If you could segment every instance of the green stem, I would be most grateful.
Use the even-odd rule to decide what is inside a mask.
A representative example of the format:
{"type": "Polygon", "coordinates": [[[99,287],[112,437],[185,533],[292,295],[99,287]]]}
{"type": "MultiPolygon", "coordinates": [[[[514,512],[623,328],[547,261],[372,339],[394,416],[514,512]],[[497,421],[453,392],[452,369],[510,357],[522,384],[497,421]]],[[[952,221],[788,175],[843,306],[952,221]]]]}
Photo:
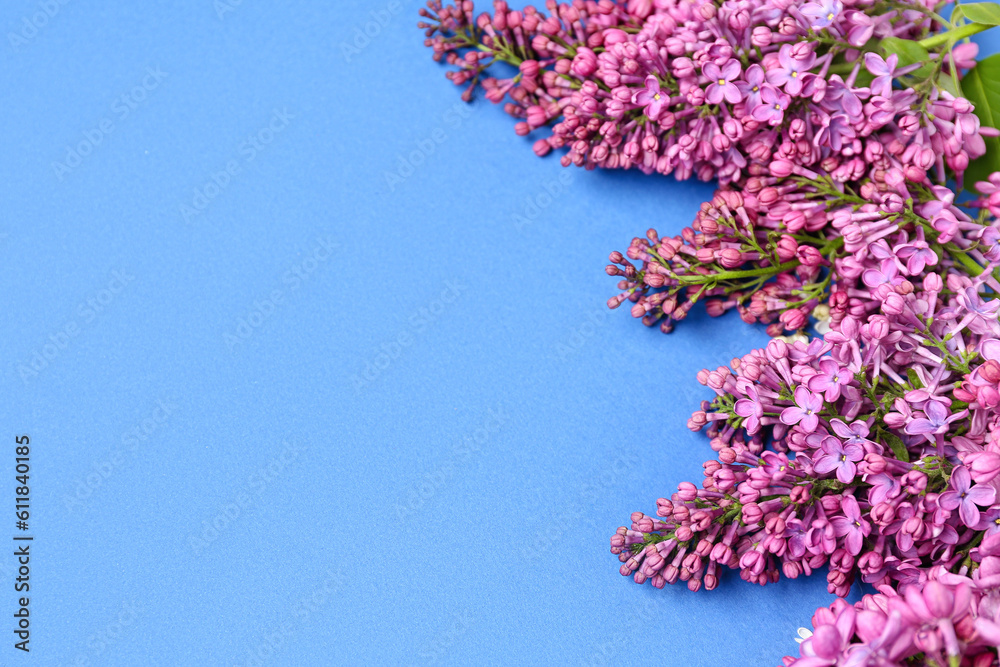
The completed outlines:
{"type": "Polygon", "coordinates": [[[709,282],[723,281],[751,277],[772,275],[796,268],[801,263],[797,260],[793,260],[776,266],[774,266],[737,271],[726,271],[703,276],[692,276],[683,278],[683,282],[688,285],[703,284],[709,282]]]}
{"type": "Polygon", "coordinates": [[[966,253],[962,252],[949,251],[949,253],[953,259],[961,263],[969,271],[971,275],[976,276],[982,274],[984,269],[970,257],[966,253]]]}
{"type": "Polygon", "coordinates": [[[951,30],[933,35],[917,42],[918,44],[926,49],[930,49],[951,42],[955,42],[986,30],[992,26],[974,23],[970,23],[951,30]]]}

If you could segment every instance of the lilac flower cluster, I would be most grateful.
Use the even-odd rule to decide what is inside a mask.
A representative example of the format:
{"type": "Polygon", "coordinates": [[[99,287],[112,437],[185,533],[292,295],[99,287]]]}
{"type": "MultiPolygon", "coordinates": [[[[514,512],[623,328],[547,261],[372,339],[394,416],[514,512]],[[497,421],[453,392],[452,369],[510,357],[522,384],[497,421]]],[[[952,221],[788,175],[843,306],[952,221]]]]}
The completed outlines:
{"type": "Polygon", "coordinates": [[[537,155],[565,147],[564,165],[641,170],[728,183],[771,172],[776,159],[796,170],[820,171],[843,183],[886,169],[865,155],[877,149],[882,160],[916,182],[926,182],[929,171],[942,183],[947,167],[959,174],[986,149],[971,103],[955,94],[958,72],[975,61],[976,45],[967,43],[952,50],[949,39],[929,34],[938,27],[933,0],[899,0],[878,3],[831,0],[660,0],[548,2],[549,16],[532,7],[512,12],[504,1],[494,2],[494,13],[475,16],[471,1],[447,7],[433,0],[424,11],[428,47],[458,69],[448,74],[457,85],[469,84],[465,98],[480,84],[493,102],[507,101],[506,111],[521,119],[515,130],[523,136],[545,127],[552,133],[534,144],[537,155]],[[873,50],[887,39],[920,41],[929,61],[901,66],[897,53],[882,57],[873,50]],[[501,80],[487,75],[489,66],[502,61],[518,68],[516,75],[501,80]],[[904,90],[893,89],[893,80],[907,77],[904,90]]]}
{"type": "Polygon", "coordinates": [[[518,135],[545,134],[533,144],[539,157],[561,149],[563,166],[624,169],[719,181],[721,187],[680,234],[665,238],[652,228],[623,253],[612,252],[606,272],[620,281],[609,308],[629,302],[632,316],[667,333],[701,301],[713,317],[734,309],[746,323],[764,323],[775,341],[700,377],[717,395],[692,415],[689,428],[706,431],[718,456],[705,463],[702,484],[683,483],[669,499],[660,498],[654,517],[638,512],[610,538],[622,574],[658,587],[682,581],[692,590],[716,588],[723,569],[737,569],[744,580],[761,584],[827,567],[829,591],[843,597],[858,579],[882,591],[854,606],[841,601],[816,613],[813,634],[786,666],[924,665],[984,667],[1000,663],[1000,298],[1000,171],[975,184],[976,198],[959,206],[948,182],[963,186],[971,161],[984,157],[973,173],[983,175],[987,138],[1000,136],[988,102],[998,65],[976,65],[977,47],[962,40],[998,22],[1000,4],[960,5],[948,21],[936,13],[941,3],[927,0],[582,0],[516,10],[497,0],[491,13],[475,14],[472,1],[428,1],[421,25],[435,57],[455,67],[448,75],[469,100],[478,87],[516,119],[518,135]],[[494,76],[497,62],[517,68],[509,77],[494,76]],[[962,95],[962,76],[971,68],[967,90],[980,109],[962,95]],[[801,334],[811,321],[823,339],[801,334]]]}
{"type": "Polygon", "coordinates": [[[813,617],[813,632],[801,644],[799,658],[785,657],[782,667],[832,667],[838,665],[861,667],[869,665],[953,665],[959,667],[991,667],[998,664],[996,648],[1000,643],[1000,536],[990,535],[975,549],[977,562],[953,572],[942,566],[935,566],[921,572],[917,578],[897,591],[885,586],[878,593],[866,595],[854,606],[839,598],[830,607],[819,609],[813,617]]]}
{"type": "MultiPolygon", "coordinates": [[[[693,224],[672,238],[661,237],[652,228],[644,238],[634,238],[625,256],[612,252],[606,273],[619,277],[619,294],[607,302],[612,309],[629,300],[633,316],[668,333],[701,300],[713,317],[735,308],[746,323],[767,323],[771,336],[804,329],[819,305],[825,318],[837,322],[850,312],[858,316],[878,306],[877,289],[921,282],[925,276],[953,268],[975,276],[1000,254],[1000,226],[981,207],[998,208],[989,198],[1000,200],[1000,189],[966,207],[956,206],[952,190],[939,186],[922,186],[908,181],[898,169],[890,168],[883,173],[888,191],[869,184],[856,192],[824,177],[750,177],[742,190],[722,189],[701,208],[693,224]]],[[[978,184],[986,192],[994,184],[978,184]]]]}
{"type": "Polygon", "coordinates": [[[698,379],[717,394],[690,418],[689,428],[706,431],[719,458],[706,462],[701,487],[684,482],[670,499],[658,499],[656,517],[633,513],[631,527],[621,527],[611,539],[612,552],[620,557],[622,573],[658,586],[685,580],[691,589],[716,588],[721,568],[738,569],[743,579],[762,584],[827,566],[829,591],[843,597],[857,577],[869,584],[895,586],[915,582],[932,563],[951,570],[974,567],[975,549],[984,537],[1000,533],[1000,360],[1000,301],[982,296],[995,263],[988,263],[984,274],[974,280],[957,272],[927,274],[918,286],[905,280],[880,282],[862,296],[874,309],[845,315],[824,338],[788,344],[779,338],[724,367],[700,373],[698,379]]]}
{"type": "MultiPolygon", "coordinates": [[[[448,75],[470,94],[480,84],[495,103],[507,100],[507,111],[523,120],[515,127],[520,135],[549,127],[552,134],[534,144],[537,154],[567,147],[562,163],[718,179],[724,186],[680,235],[661,239],[655,231],[634,240],[626,255],[612,253],[608,274],[620,277],[620,293],[607,302],[613,308],[630,299],[633,316],[668,333],[702,299],[713,316],[736,307],[744,321],[766,323],[772,336],[803,329],[818,305],[839,312],[860,277],[854,267],[867,263],[868,236],[902,231],[903,259],[910,278],[959,262],[972,274],[982,269],[967,255],[985,226],[981,217],[952,205],[953,194],[942,186],[951,175],[960,180],[969,162],[985,153],[985,138],[999,133],[981,125],[972,104],[958,94],[960,73],[975,63],[976,45],[957,42],[983,26],[966,25],[935,33],[944,25],[930,0],[880,2],[827,0],[773,0],[577,2],[547,2],[548,15],[531,6],[520,12],[495,1],[493,14],[475,15],[471,1],[448,7],[429,1],[423,24],[436,57],[459,67],[448,75]],[[499,61],[518,67],[517,74],[504,80],[488,76],[489,67],[499,61]],[[857,243],[843,236],[844,232],[864,237],[857,243]],[[914,48],[927,55],[911,63],[914,48]]],[[[972,204],[1000,212],[1000,177],[980,185],[983,197],[972,204]]]]}

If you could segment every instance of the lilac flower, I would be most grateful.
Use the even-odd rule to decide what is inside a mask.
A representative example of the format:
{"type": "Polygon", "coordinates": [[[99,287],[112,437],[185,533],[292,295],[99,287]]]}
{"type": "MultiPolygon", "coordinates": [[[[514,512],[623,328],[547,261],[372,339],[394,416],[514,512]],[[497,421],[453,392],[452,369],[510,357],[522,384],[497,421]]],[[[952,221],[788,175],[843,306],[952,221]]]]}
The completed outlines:
{"type": "Polygon", "coordinates": [[[901,490],[901,485],[899,480],[895,477],[885,473],[870,475],[866,475],[865,481],[871,485],[868,498],[870,504],[874,505],[888,501],[898,496],[901,490]]]}
{"type": "Polygon", "coordinates": [[[852,121],[863,118],[863,105],[858,96],[861,90],[850,87],[837,75],[832,75],[828,81],[826,94],[822,102],[824,107],[831,113],[839,111],[845,112],[852,121]]]}
{"type": "Polygon", "coordinates": [[[952,472],[949,490],[941,494],[937,503],[944,509],[951,511],[958,509],[960,516],[965,526],[974,527],[980,522],[980,511],[978,506],[986,507],[992,504],[996,497],[996,491],[994,487],[983,484],[972,485],[971,475],[965,466],[958,466],[952,472]]]}
{"type": "Polygon", "coordinates": [[[980,296],[976,288],[972,287],[968,287],[958,295],[958,299],[968,311],[968,315],[960,322],[965,326],[978,319],[983,323],[995,322],[1000,314],[1000,299],[994,299],[987,301],[980,296]]]}
{"type": "Polygon", "coordinates": [[[646,77],[643,89],[635,93],[632,98],[632,103],[643,107],[644,114],[651,119],[656,120],[669,102],[669,94],[661,90],[659,82],[655,76],[650,75],[646,77]]]}
{"type": "Polygon", "coordinates": [[[817,29],[829,28],[840,13],[842,9],[842,4],[837,0],[821,0],[818,2],[813,2],[803,5],[800,10],[803,15],[812,18],[812,28],[817,29]]]}
{"type": "Polygon", "coordinates": [[[855,609],[851,608],[840,615],[835,624],[823,624],[816,628],[811,637],[801,643],[800,651],[804,657],[797,662],[798,667],[831,667],[837,664],[838,658],[848,647],[854,634],[855,609]]]}
{"type": "Polygon", "coordinates": [[[800,519],[792,518],[785,522],[785,535],[788,541],[788,549],[793,558],[801,558],[806,552],[806,541],[807,527],[800,519]]]}
{"type": "Polygon", "coordinates": [[[896,255],[902,260],[906,261],[907,272],[911,275],[917,275],[923,272],[927,266],[935,266],[938,262],[938,256],[928,245],[924,239],[923,229],[919,228],[917,232],[917,239],[912,243],[901,245],[896,248],[896,255]]]}
{"type": "Polygon", "coordinates": [[[770,481],[777,483],[783,480],[794,466],[785,455],[776,453],[771,451],[766,451],[761,455],[762,460],[761,471],[765,472],[768,476],[770,481]]]}
{"type": "Polygon", "coordinates": [[[848,425],[840,419],[835,418],[830,421],[831,427],[835,434],[843,440],[847,444],[855,444],[861,446],[866,449],[870,449],[881,452],[882,447],[868,439],[870,433],[870,429],[866,422],[859,420],[848,425]]]}
{"type": "Polygon", "coordinates": [[[849,371],[841,368],[839,364],[831,359],[825,359],[819,362],[820,372],[810,378],[807,383],[808,389],[815,392],[824,392],[825,400],[829,402],[836,401],[840,396],[842,387],[850,384],[853,378],[849,371]]]}
{"type": "Polygon", "coordinates": [[[992,507],[981,514],[980,522],[973,529],[984,532],[984,539],[1000,533],[1000,508],[996,507],[992,507]]]}
{"type": "Polygon", "coordinates": [[[862,279],[864,284],[871,288],[875,288],[883,284],[887,284],[893,286],[900,284],[904,279],[898,275],[898,269],[895,261],[889,259],[882,262],[879,269],[870,268],[863,272],[862,279]]]}
{"type": "Polygon", "coordinates": [[[955,236],[959,235],[961,230],[959,226],[958,221],[954,214],[948,210],[941,210],[932,218],[931,223],[932,227],[940,233],[937,239],[938,243],[946,243],[952,240],[955,236]]]}
{"type": "Polygon", "coordinates": [[[965,413],[961,412],[951,415],[948,410],[941,402],[934,400],[928,400],[923,409],[926,418],[916,418],[909,422],[904,428],[905,433],[912,435],[924,434],[925,435],[946,433],[950,423],[964,417],[965,413]]]}
{"type": "Polygon", "coordinates": [[[817,473],[826,474],[835,471],[839,481],[846,484],[851,483],[856,475],[857,471],[856,463],[864,459],[865,451],[861,446],[854,444],[843,445],[837,438],[827,436],[823,441],[820,455],[816,458],[813,468],[817,473]]]}
{"type": "Polygon", "coordinates": [[[772,125],[776,125],[781,123],[784,117],[784,113],[791,101],[791,98],[774,87],[769,85],[765,85],[761,88],[760,95],[761,103],[753,109],[751,114],[754,119],[760,122],[766,122],[772,125]]]}
{"type": "Polygon", "coordinates": [[[849,553],[856,555],[860,553],[864,539],[871,531],[871,524],[863,519],[860,508],[855,498],[850,495],[845,495],[841,505],[842,516],[836,516],[830,520],[838,537],[845,537],[845,546],[849,553]]]}
{"type": "Polygon", "coordinates": [[[876,77],[870,85],[872,94],[884,97],[890,97],[892,93],[892,83],[898,61],[898,56],[892,53],[886,60],[874,52],[869,51],[865,55],[864,63],[867,70],[876,77]]]}
{"type": "Polygon", "coordinates": [[[903,589],[903,596],[890,600],[890,608],[900,612],[901,616],[913,626],[921,629],[914,635],[914,645],[920,650],[926,652],[944,652],[952,656],[959,655],[960,648],[952,623],[968,613],[972,597],[971,587],[964,582],[950,587],[939,581],[932,580],[927,582],[922,589],[918,586],[908,586],[903,589]]]}
{"type": "Polygon", "coordinates": [[[730,105],[740,102],[743,96],[740,89],[734,81],[740,76],[741,68],[739,61],[735,59],[731,59],[720,68],[712,62],[706,62],[701,73],[711,81],[706,89],[705,101],[710,104],[720,104],[724,98],[730,105]]]}
{"type": "Polygon", "coordinates": [[[912,636],[912,632],[905,628],[901,616],[898,612],[890,612],[877,638],[865,644],[859,646],[855,645],[851,651],[847,660],[843,663],[844,667],[866,667],[870,665],[883,665],[896,664],[899,659],[904,656],[909,648],[909,641],[912,636]]]}
{"type": "Polygon", "coordinates": [[[850,26],[847,36],[847,41],[853,46],[858,47],[862,47],[870,40],[874,33],[874,22],[872,18],[860,11],[852,11],[846,12],[846,17],[850,26]]]}
{"type": "Polygon", "coordinates": [[[803,82],[803,75],[815,64],[816,56],[811,51],[805,58],[797,59],[792,54],[792,47],[786,44],[781,47],[778,56],[778,67],[767,71],[766,76],[768,83],[785,88],[784,91],[790,95],[798,95],[801,90],[803,82]]]}
{"type": "Polygon", "coordinates": [[[760,419],[763,415],[764,411],[756,390],[752,385],[748,385],[745,392],[748,397],[736,401],[734,408],[735,413],[740,416],[745,418],[745,425],[749,434],[756,434],[760,428],[760,419]]]}
{"type": "Polygon", "coordinates": [[[825,114],[821,116],[821,122],[814,138],[814,144],[818,146],[827,146],[836,151],[840,151],[846,141],[854,140],[856,134],[847,115],[843,113],[838,113],[831,116],[825,114]]]}
{"type": "Polygon", "coordinates": [[[819,413],[823,408],[823,399],[820,395],[812,393],[805,386],[798,386],[794,392],[795,405],[785,408],[780,415],[780,421],[787,425],[799,424],[805,431],[811,433],[817,429],[819,422],[819,413]]]}
{"type": "Polygon", "coordinates": [[[758,64],[752,64],[747,70],[744,75],[744,80],[734,82],[744,99],[747,109],[753,109],[761,103],[761,89],[765,82],[765,74],[763,68],[758,64]]]}

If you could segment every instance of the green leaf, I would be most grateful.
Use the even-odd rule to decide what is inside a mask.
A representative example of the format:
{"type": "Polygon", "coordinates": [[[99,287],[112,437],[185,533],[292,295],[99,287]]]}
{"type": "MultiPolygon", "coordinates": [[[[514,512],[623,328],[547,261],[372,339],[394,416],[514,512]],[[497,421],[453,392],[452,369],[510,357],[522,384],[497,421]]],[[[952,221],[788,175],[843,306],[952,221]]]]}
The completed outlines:
{"type": "MultiPolygon", "coordinates": [[[[1000,54],[996,54],[978,62],[965,76],[962,81],[962,88],[966,98],[974,105],[976,114],[982,125],[1000,129],[1000,54]]],[[[965,188],[971,192],[974,182],[985,180],[992,172],[1000,171],[1000,138],[986,137],[986,153],[971,164],[965,173],[964,180],[965,188]]]]}
{"type": "Polygon", "coordinates": [[[909,383],[909,385],[915,389],[924,388],[916,372],[913,368],[908,368],[906,372],[909,383]]]}
{"type": "Polygon", "coordinates": [[[965,97],[962,91],[960,82],[958,82],[949,74],[942,72],[939,76],[937,82],[938,87],[948,92],[955,97],[965,97]]]}
{"type": "Polygon", "coordinates": [[[891,433],[883,431],[882,436],[889,445],[898,460],[909,462],[909,456],[907,448],[900,438],[891,433]]]}
{"type": "Polygon", "coordinates": [[[982,25],[995,26],[1000,25],[1000,4],[989,2],[963,4],[956,6],[952,16],[952,23],[956,20],[955,13],[958,12],[971,22],[982,25]]]}
{"type": "Polygon", "coordinates": [[[918,79],[928,77],[933,71],[933,66],[928,50],[915,41],[893,37],[886,37],[879,42],[879,49],[885,58],[895,53],[898,57],[898,67],[902,67],[917,63],[924,63],[924,65],[909,75],[918,79]]]}

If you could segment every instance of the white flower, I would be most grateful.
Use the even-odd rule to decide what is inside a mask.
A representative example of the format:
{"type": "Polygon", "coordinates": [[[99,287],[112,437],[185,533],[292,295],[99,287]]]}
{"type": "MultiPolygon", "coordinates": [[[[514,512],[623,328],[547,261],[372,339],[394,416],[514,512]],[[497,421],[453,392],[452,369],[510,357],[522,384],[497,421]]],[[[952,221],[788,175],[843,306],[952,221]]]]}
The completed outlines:
{"type": "Polygon", "coordinates": [[[797,632],[799,636],[795,638],[795,641],[800,644],[805,640],[811,637],[813,633],[808,629],[803,627],[799,627],[797,632]]]}
{"type": "Polygon", "coordinates": [[[813,310],[811,314],[815,321],[813,328],[820,336],[824,335],[831,330],[830,323],[830,307],[824,304],[818,304],[813,310]]]}

